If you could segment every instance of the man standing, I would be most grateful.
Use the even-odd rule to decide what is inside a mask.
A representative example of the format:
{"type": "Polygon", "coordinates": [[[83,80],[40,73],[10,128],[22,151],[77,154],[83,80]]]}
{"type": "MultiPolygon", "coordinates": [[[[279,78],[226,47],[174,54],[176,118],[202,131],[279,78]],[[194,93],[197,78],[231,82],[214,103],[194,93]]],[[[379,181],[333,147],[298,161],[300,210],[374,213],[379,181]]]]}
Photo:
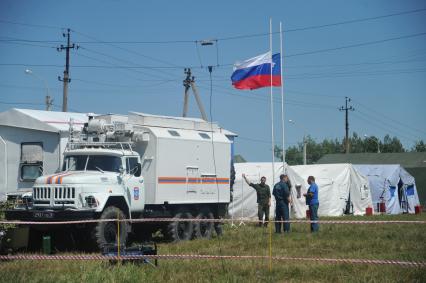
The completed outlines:
{"type": "MultiPolygon", "coordinates": [[[[310,216],[310,220],[313,221],[318,221],[318,209],[319,205],[318,192],[318,187],[313,176],[309,176],[307,180],[308,184],[310,185],[307,192],[303,195],[306,197],[306,204],[309,205],[310,216]]],[[[311,222],[311,232],[317,232],[319,229],[319,224],[316,222],[311,222]]]]}
{"type": "MultiPolygon", "coordinates": [[[[280,177],[280,182],[276,183],[273,190],[273,194],[275,198],[276,202],[276,214],[275,221],[283,221],[281,220],[288,221],[289,219],[289,206],[291,203],[290,194],[290,190],[288,186],[289,180],[287,175],[282,174],[280,177]]],[[[281,226],[282,226],[281,222],[275,222],[276,233],[281,233],[281,226]]],[[[283,226],[284,226],[284,232],[290,232],[290,223],[286,222],[283,226]]]]}
{"type": "Polygon", "coordinates": [[[255,184],[249,182],[244,173],[242,175],[244,179],[248,185],[256,190],[257,194],[258,212],[258,216],[259,222],[258,226],[262,226],[263,215],[265,218],[264,226],[267,227],[269,219],[269,210],[271,203],[271,194],[269,186],[266,183],[266,177],[261,177],[260,182],[261,183],[255,184]]]}

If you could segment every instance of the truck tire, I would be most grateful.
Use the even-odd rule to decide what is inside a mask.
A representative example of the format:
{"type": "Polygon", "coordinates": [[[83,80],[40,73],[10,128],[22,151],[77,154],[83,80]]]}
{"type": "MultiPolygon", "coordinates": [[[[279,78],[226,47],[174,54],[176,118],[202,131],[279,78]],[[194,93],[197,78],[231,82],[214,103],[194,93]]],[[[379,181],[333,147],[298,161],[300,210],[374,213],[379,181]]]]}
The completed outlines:
{"type": "MultiPolygon", "coordinates": [[[[171,239],[175,242],[190,240],[192,236],[193,232],[193,224],[192,222],[172,221],[168,226],[168,233],[171,239]]],[[[191,219],[192,217],[191,213],[187,212],[180,212],[175,215],[174,219],[191,219]]]]}
{"type": "MultiPolygon", "coordinates": [[[[205,239],[210,239],[212,235],[214,224],[213,222],[205,221],[196,221],[198,222],[194,222],[194,234],[196,238],[205,239]]],[[[197,220],[210,219],[214,219],[213,213],[209,212],[202,212],[197,215],[197,220]]]]}
{"type": "MultiPolygon", "coordinates": [[[[100,222],[96,224],[95,231],[95,235],[96,241],[98,246],[101,250],[107,246],[117,244],[117,234],[118,226],[116,221],[112,222],[100,222]]],[[[114,206],[110,206],[105,208],[101,215],[100,219],[117,219],[117,217],[120,219],[126,219],[126,215],[118,208],[114,206]]],[[[120,237],[119,235],[120,242],[120,246],[126,245],[128,233],[129,224],[126,222],[120,222],[120,237]]]]}

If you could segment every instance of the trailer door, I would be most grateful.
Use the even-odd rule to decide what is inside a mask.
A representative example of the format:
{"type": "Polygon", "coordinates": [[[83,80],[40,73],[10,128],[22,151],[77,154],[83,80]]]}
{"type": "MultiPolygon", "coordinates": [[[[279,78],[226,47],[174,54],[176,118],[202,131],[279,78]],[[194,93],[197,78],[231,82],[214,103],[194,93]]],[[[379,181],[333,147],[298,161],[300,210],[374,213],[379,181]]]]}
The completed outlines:
{"type": "Polygon", "coordinates": [[[195,166],[187,166],[186,169],[187,174],[186,179],[187,189],[187,193],[197,193],[197,192],[199,188],[199,182],[200,178],[199,173],[199,168],[195,166]]]}

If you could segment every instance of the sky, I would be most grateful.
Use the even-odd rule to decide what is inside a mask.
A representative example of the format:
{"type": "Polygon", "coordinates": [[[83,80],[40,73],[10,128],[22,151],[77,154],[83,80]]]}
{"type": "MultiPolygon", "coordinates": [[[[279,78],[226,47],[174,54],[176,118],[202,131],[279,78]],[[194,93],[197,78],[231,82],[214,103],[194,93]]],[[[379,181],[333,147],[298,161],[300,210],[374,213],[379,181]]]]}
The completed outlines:
{"type": "MultiPolygon", "coordinates": [[[[345,102],[345,97],[351,97],[350,105],[356,110],[349,113],[350,134],[376,136],[381,139],[387,134],[398,137],[406,148],[412,148],[417,140],[426,140],[426,75],[426,3],[422,1],[367,0],[347,1],[254,1],[124,1],[115,0],[69,1],[1,0],[0,5],[0,112],[15,108],[43,109],[47,87],[54,100],[53,110],[60,111],[62,103],[62,83],[57,79],[64,74],[65,52],[58,52],[55,48],[66,43],[62,33],[71,28],[71,41],[80,47],[70,52],[69,111],[125,114],[131,111],[173,116],[182,116],[184,68],[190,67],[208,115],[221,126],[240,135],[235,142],[235,151],[249,161],[271,161],[271,124],[270,89],[266,88],[250,91],[235,90],[230,80],[234,63],[267,52],[269,48],[269,19],[273,24],[273,53],[280,51],[279,22],[283,24],[285,143],[287,148],[301,142],[304,134],[309,135],[316,140],[343,138],[345,133],[344,113],[338,110],[345,102]],[[213,46],[201,46],[201,40],[213,40],[213,46]],[[213,66],[210,80],[207,66],[213,66]],[[25,69],[31,69],[32,75],[26,74],[25,69]]],[[[282,145],[280,88],[273,88],[275,143],[282,145]]],[[[190,101],[190,117],[201,117],[192,95],[190,101]]]]}

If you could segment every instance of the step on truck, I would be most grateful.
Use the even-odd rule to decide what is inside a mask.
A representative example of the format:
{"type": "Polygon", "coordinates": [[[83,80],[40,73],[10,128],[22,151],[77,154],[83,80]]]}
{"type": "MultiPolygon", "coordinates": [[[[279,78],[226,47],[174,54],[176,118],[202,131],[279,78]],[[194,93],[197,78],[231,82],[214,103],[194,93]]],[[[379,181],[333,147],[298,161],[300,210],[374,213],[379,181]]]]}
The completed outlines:
{"type": "MultiPolygon", "coordinates": [[[[233,140],[236,135],[212,123],[200,119],[160,116],[131,112],[128,116],[108,115],[90,117],[81,132],[70,131],[70,138],[65,150],[63,167],[56,174],[39,177],[34,184],[31,196],[25,196],[13,209],[6,211],[6,219],[11,220],[49,222],[102,219],[124,219],[137,220],[120,222],[119,227],[116,221],[76,224],[72,226],[73,241],[86,244],[90,238],[94,247],[101,248],[106,245],[119,242],[125,244],[130,234],[138,239],[150,236],[154,232],[160,229],[164,236],[176,241],[211,237],[215,227],[220,234],[221,226],[204,219],[216,219],[225,217],[230,200],[232,183],[231,168],[233,140]],[[171,218],[171,221],[136,221],[148,218],[171,218]],[[181,221],[190,218],[196,218],[201,221],[181,221]]],[[[60,229],[61,225],[37,224],[30,227],[36,230],[47,230],[60,229]]]]}

